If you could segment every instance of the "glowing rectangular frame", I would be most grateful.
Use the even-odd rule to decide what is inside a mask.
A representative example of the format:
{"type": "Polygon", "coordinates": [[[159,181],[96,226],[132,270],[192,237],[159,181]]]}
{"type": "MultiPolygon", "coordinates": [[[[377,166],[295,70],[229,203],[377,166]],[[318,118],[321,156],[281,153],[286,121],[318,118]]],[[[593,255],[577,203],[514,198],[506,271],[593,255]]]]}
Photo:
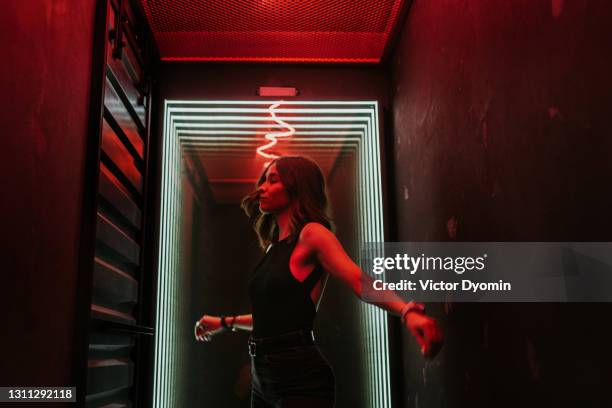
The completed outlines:
{"type": "MultiPolygon", "coordinates": [[[[175,340],[179,332],[178,319],[183,314],[177,299],[182,291],[181,280],[178,274],[179,259],[176,245],[180,228],[182,193],[180,188],[181,162],[180,152],[182,140],[193,142],[197,137],[207,141],[226,140],[230,133],[225,136],[206,137],[206,133],[195,131],[188,137],[182,136],[186,130],[178,128],[190,122],[205,120],[217,121],[219,125],[219,119],[243,122],[267,120],[266,116],[249,116],[243,114],[269,113],[267,108],[245,108],[244,106],[268,106],[275,101],[166,101],[164,108],[164,131],[162,145],[161,203],[160,220],[160,239],[158,273],[154,375],[154,407],[169,407],[180,406],[180,395],[176,394],[177,387],[182,381],[178,367],[186,358],[175,340]],[[219,113],[242,114],[235,116],[182,116],[181,113],[219,113]]],[[[302,108],[284,108],[274,110],[279,113],[319,114],[324,113],[339,114],[343,116],[299,117],[299,121],[325,122],[327,125],[310,125],[313,129],[325,128],[335,122],[363,122],[363,132],[346,132],[321,131],[320,134],[344,134],[342,141],[354,142],[357,147],[357,154],[359,234],[359,242],[383,242],[384,238],[378,109],[377,101],[284,101],[283,106],[298,105],[302,108]]],[[[386,312],[368,304],[360,303],[361,323],[363,331],[362,346],[366,359],[366,397],[371,407],[391,408],[389,356],[386,312]]],[[[340,139],[331,137],[320,137],[318,141],[331,141],[340,139]]],[[[285,120],[296,120],[296,116],[286,116],[285,120]]],[[[329,128],[345,126],[340,123],[329,128]]],[[[193,127],[203,126],[192,122],[193,127]]]]}

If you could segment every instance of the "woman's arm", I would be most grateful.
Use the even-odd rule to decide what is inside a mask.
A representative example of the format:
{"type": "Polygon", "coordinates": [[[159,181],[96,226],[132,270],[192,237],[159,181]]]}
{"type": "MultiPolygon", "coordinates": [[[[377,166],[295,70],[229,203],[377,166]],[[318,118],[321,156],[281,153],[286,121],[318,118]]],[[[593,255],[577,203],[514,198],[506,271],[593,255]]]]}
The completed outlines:
{"type": "MultiPolygon", "coordinates": [[[[252,331],[253,327],[252,313],[247,315],[242,315],[232,316],[236,319],[233,322],[233,326],[237,329],[247,331],[252,331]]],[[[225,318],[229,323],[231,326],[232,322],[232,317],[225,318]]]]}
{"type": "MultiPolygon", "coordinates": [[[[355,294],[359,299],[363,300],[364,284],[371,284],[372,278],[361,270],[346,253],[341,244],[333,233],[319,223],[308,223],[303,229],[300,238],[313,252],[321,265],[325,270],[347,285],[355,294]]],[[[369,302],[399,316],[406,303],[394,291],[380,291],[385,293],[385,298],[391,300],[380,302],[369,302]]]]}
{"type": "MultiPolygon", "coordinates": [[[[208,315],[203,315],[196,323],[194,330],[194,334],[197,341],[210,341],[213,335],[217,334],[223,331],[224,327],[222,326],[221,317],[208,315]]],[[[252,331],[252,314],[245,315],[225,316],[225,322],[228,328],[233,328],[239,330],[252,331]]]]}
{"type": "Polygon", "coordinates": [[[436,343],[441,343],[442,335],[435,321],[419,312],[419,308],[412,308],[393,291],[388,290],[376,292],[384,294],[385,301],[368,301],[363,298],[365,285],[372,285],[373,279],[361,270],[346,253],[341,244],[333,233],[319,223],[309,223],[304,226],[300,235],[300,241],[310,249],[323,268],[348,286],[360,300],[373,304],[401,317],[402,321],[415,336],[421,347],[422,352],[427,356],[435,347],[436,343]],[[404,310],[405,316],[400,316],[404,310]]]}

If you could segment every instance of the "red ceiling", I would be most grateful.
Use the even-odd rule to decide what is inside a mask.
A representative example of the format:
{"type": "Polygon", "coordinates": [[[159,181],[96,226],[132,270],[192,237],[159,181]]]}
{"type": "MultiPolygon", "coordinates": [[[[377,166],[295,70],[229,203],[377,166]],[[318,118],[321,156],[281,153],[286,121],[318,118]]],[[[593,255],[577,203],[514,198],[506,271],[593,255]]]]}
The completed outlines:
{"type": "Polygon", "coordinates": [[[157,42],[163,60],[220,61],[252,62],[379,63],[406,0],[140,0],[157,42]]]}

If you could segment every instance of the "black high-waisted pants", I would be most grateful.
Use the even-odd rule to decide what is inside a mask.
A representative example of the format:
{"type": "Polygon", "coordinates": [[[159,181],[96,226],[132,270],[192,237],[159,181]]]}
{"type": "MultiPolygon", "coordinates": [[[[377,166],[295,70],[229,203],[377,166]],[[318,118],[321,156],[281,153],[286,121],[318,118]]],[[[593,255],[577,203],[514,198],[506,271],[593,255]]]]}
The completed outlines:
{"type": "Polygon", "coordinates": [[[322,355],[316,344],[293,346],[278,351],[263,353],[257,353],[251,360],[252,387],[251,398],[251,408],[333,408],[335,399],[335,380],[333,372],[328,362],[322,355]]]}

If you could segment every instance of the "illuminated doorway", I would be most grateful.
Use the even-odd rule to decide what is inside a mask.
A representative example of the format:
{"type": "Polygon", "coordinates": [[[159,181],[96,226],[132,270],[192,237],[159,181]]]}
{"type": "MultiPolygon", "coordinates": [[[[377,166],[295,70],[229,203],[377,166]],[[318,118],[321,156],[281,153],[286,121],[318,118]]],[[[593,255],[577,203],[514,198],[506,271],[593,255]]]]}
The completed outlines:
{"type": "MultiPolygon", "coordinates": [[[[196,317],[189,309],[187,292],[194,282],[183,273],[187,260],[183,246],[193,235],[193,220],[185,216],[187,194],[197,200],[203,184],[214,203],[238,203],[241,198],[253,189],[258,176],[269,159],[258,155],[256,149],[270,142],[266,135],[287,130],[287,123],[294,129],[290,137],[282,138],[266,152],[282,155],[299,154],[314,158],[328,178],[331,174],[342,193],[337,194],[339,200],[351,199],[343,204],[345,225],[354,227],[355,244],[352,256],[358,262],[360,242],[384,242],[380,143],[377,101],[342,102],[336,101],[174,101],[166,101],[162,147],[161,196],[156,324],[154,391],[154,407],[188,406],[186,390],[191,377],[185,368],[192,357],[190,342],[195,342],[189,335],[196,317]]],[[[386,312],[358,301],[359,353],[353,357],[363,368],[364,375],[351,391],[359,390],[360,401],[367,407],[391,407],[390,378],[386,312]]],[[[334,208],[334,214],[337,218],[343,208],[334,208]]],[[[333,207],[334,193],[329,191],[333,207]]],[[[325,293],[322,302],[327,302],[325,293]]]]}

